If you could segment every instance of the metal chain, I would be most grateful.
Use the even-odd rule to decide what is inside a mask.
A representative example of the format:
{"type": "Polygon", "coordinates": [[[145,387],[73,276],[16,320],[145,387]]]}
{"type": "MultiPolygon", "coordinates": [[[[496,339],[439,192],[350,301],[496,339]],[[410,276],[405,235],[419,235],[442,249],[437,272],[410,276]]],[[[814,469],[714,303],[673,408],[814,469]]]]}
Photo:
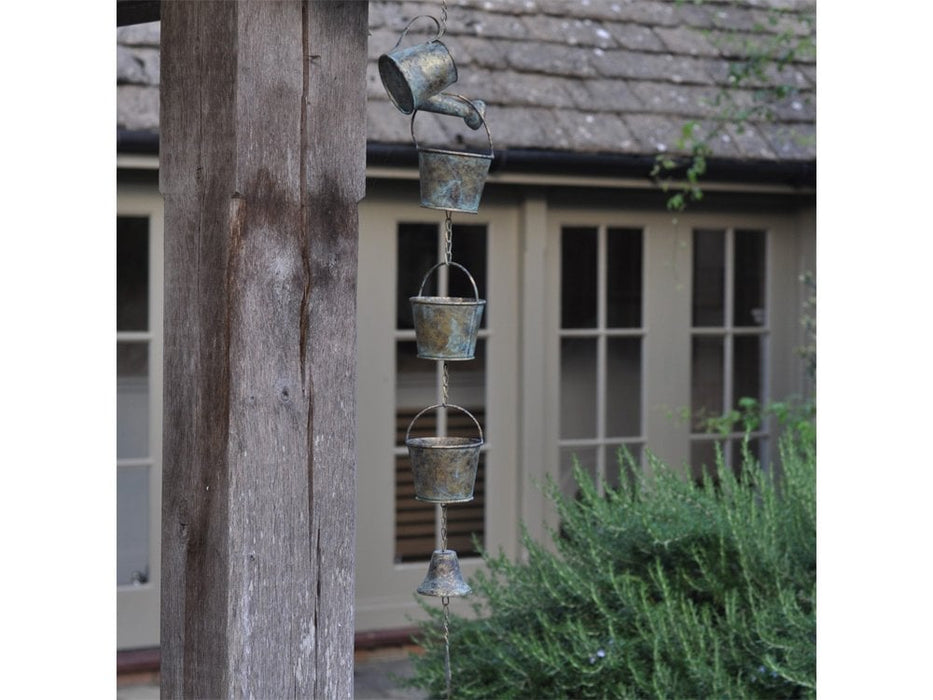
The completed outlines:
{"type": "Polygon", "coordinates": [[[443,503],[441,506],[441,527],[442,549],[447,550],[448,529],[447,522],[447,504],[443,503]]]}
{"type": "Polygon", "coordinates": [[[446,33],[447,25],[446,27],[448,16],[447,4],[446,0],[442,0],[442,7],[440,25],[440,31],[437,38],[441,37],[446,33]]]}
{"type": "Polygon", "coordinates": [[[452,260],[453,233],[452,222],[452,212],[447,209],[445,219],[445,262],[449,264],[452,260]]]}
{"type": "MultiPolygon", "coordinates": [[[[444,624],[445,664],[446,696],[448,700],[451,698],[451,677],[450,654],[449,621],[450,621],[449,602],[449,596],[442,596],[444,624]]],[[[447,551],[448,545],[447,503],[441,503],[441,529],[442,549],[447,551]]]]}
{"type": "Polygon", "coordinates": [[[445,408],[448,404],[449,388],[449,366],[447,361],[443,361],[442,382],[442,404],[445,408]]]}
{"type": "Polygon", "coordinates": [[[444,619],[445,664],[446,698],[450,700],[452,692],[450,653],[449,623],[450,619],[449,604],[449,597],[445,596],[442,599],[444,619]]]}

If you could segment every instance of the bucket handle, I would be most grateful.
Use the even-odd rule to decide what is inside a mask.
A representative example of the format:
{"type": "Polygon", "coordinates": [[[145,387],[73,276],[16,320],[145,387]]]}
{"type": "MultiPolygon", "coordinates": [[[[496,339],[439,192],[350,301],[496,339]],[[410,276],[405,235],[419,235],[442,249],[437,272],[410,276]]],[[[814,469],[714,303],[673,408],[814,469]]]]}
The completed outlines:
{"type": "MultiPolygon", "coordinates": [[[[471,110],[475,113],[476,119],[468,112],[466,116],[459,113],[454,114],[454,116],[461,116],[470,128],[477,129],[481,124],[486,131],[489,149],[488,157],[494,157],[494,149],[492,141],[491,134],[485,119],[484,112],[477,107],[476,104],[464,96],[456,93],[441,93],[441,95],[435,97],[449,99],[462,102],[471,110]]],[[[420,150],[415,132],[415,119],[419,111],[434,111],[427,109],[421,109],[413,111],[410,129],[413,143],[420,150]]]]}
{"type": "Polygon", "coordinates": [[[390,51],[397,49],[413,24],[419,19],[424,18],[432,20],[435,24],[437,28],[437,32],[430,42],[438,41],[443,35],[445,30],[442,27],[440,22],[434,16],[423,14],[425,15],[418,15],[411,19],[402,32],[396,43],[390,51]]]}
{"type": "Polygon", "coordinates": [[[443,407],[456,409],[467,415],[474,423],[479,433],[480,444],[484,443],[484,437],[482,428],[476,418],[466,409],[457,405],[446,403],[439,403],[427,407],[421,410],[412,420],[407,430],[406,434],[405,443],[409,441],[412,428],[417,420],[425,413],[431,410],[443,407]]]}
{"type": "Polygon", "coordinates": [[[467,269],[461,264],[451,261],[443,261],[436,264],[428,271],[423,279],[417,296],[423,296],[423,289],[428,279],[434,271],[442,266],[449,265],[457,267],[465,273],[473,288],[475,299],[479,301],[478,289],[474,279],[467,269]]]}

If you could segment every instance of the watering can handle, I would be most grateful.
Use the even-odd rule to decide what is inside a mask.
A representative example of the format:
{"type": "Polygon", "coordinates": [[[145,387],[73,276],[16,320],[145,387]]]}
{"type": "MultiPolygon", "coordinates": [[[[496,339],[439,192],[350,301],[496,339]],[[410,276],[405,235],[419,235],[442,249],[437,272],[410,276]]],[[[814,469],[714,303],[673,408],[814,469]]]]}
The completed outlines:
{"type": "Polygon", "coordinates": [[[404,29],[392,50],[393,51],[399,46],[414,22],[422,18],[426,18],[432,20],[435,24],[437,28],[437,34],[429,41],[438,41],[443,36],[444,32],[440,22],[434,17],[430,15],[418,15],[411,19],[404,29]]]}
{"type": "Polygon", "coordinates": [[[480,442],[483,443],[484,439],[482,428],[476,418],[466,409],[457,405],[439,403],[427,407],[421,410],[412,420],[406,432],[406,444],[410,438],[410,432],[415,423],[421,415],[431,410],[443,407],[456,409],[467,415],[474,423],[479,433],[480,442]]]}
{"type": "Polygon", "coordinates": [[[478,289],[474,279],[467,269],[461,264],[451,261],[443,261],[434,265],[426,274],[422,281],[419,291],[418,296],[423,296],[422,292],[425,284],[432,273],[440,267],[446,265],[452,265],[462,270],[468,278],[473,288],[475,298],[478,302],[479,298],[478,289]]]}

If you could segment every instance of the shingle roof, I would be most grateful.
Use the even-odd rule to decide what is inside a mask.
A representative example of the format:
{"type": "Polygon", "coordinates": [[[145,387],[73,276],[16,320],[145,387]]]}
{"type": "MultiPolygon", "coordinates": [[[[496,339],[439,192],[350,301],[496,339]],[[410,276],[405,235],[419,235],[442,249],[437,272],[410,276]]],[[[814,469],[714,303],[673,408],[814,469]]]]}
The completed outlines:
{"type": "MultiPolygon", "coordinates": [[[[657,0],[449,0],[444,41],[458,66],[459,80],[447,90],[487,102],[487,121],[497,149],[523,149],[592,154],[651,155],[675,148],[686,121],[697,121],[702,129],[711,129],[720,111],[715,101],[730,84],[730,66],[743,52],[743,42],[763,47],[785,32],[798,33],[807,29],[800,16],[815,14],[814,0],[677,1],[657,0]]],[[[815,161],[815,50],[801,53],[778,74],[776,70],[728,92],[739,106],[755,106],[755,92],[768,83],[788,86],[788,96],[773,105],[770,117],[753,119],[741,131],[729,126],[715,139],[714,152],[717,157],[757,161],[815,161]]],[[[422,13],[441,18],[442,1],[425,2],[370,0],[369,67],[367,77],[369,143],[411,144],[410,120],[390,103],[376,70],[378,56],[392,49],[409,20],[422,13]]],[[[158,128],[159,23],[118,28],[118,129],[155,132],[158,128]]],[[[464,129],[458,119],[421,114],[427,129],[453,134],[464,129]]],[[[434,34],[428,22],[413,27],[408,37],[421,42],[434,34]]]]}

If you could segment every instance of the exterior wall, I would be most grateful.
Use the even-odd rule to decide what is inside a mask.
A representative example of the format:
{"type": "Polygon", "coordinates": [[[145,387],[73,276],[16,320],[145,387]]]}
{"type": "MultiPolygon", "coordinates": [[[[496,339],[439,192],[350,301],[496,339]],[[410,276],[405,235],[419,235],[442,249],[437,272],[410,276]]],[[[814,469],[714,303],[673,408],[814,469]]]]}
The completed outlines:
{"type": "MultiPolygon", "coordinates": [[[[660,194],[604,181],[580,186],[568,181],[543,182],[491,176],[478,215],[454,214],[453,223],[486,226],[488,282],[479,295],[487,299],[486,352],[484,429],[487,437],[484,545],[518,557],[521,521],[538,537],[552,517],[537,485],[548,473],[559,478],[560,398],[560,230],[566,225],[635,227],[643,231],[643,319],[641,354],[641,426],[637,441],[669,463],[686,466],[690,453],[690,426],[677,418],[677,411],[690,405],[691,276],[693,227],[757,227],[768,232],[766,397],[771,400],[807,392],[810,386],[796,349],[805,342],[799,320],[807,292],[797,278],[815,267],[815,198],[783,191],[712,194],[712,204],[701,212],[686,212],[675,219],[664,210],[660,194]]],[[[393,461],[399,452],[395,414],[399,394],[396,379],[398,331],[395,326],[398,273],[397,226],[404,221],[441,225],[444,213],[419,207],[417,173],[400,172],[391,177],[372,177],[360,209],[360,261],[358,297],[358,360],[359,451],[357,509],[357,631],[404,627],[420,614],[413,593],[425,574],[427,562],[395,562],[393,461]]],[[[480,562],[466,557],[461,563],[466,578],[480,562]]],[[[454,603],[457,612],[465,612],[467,605],[454,603]]]]}

